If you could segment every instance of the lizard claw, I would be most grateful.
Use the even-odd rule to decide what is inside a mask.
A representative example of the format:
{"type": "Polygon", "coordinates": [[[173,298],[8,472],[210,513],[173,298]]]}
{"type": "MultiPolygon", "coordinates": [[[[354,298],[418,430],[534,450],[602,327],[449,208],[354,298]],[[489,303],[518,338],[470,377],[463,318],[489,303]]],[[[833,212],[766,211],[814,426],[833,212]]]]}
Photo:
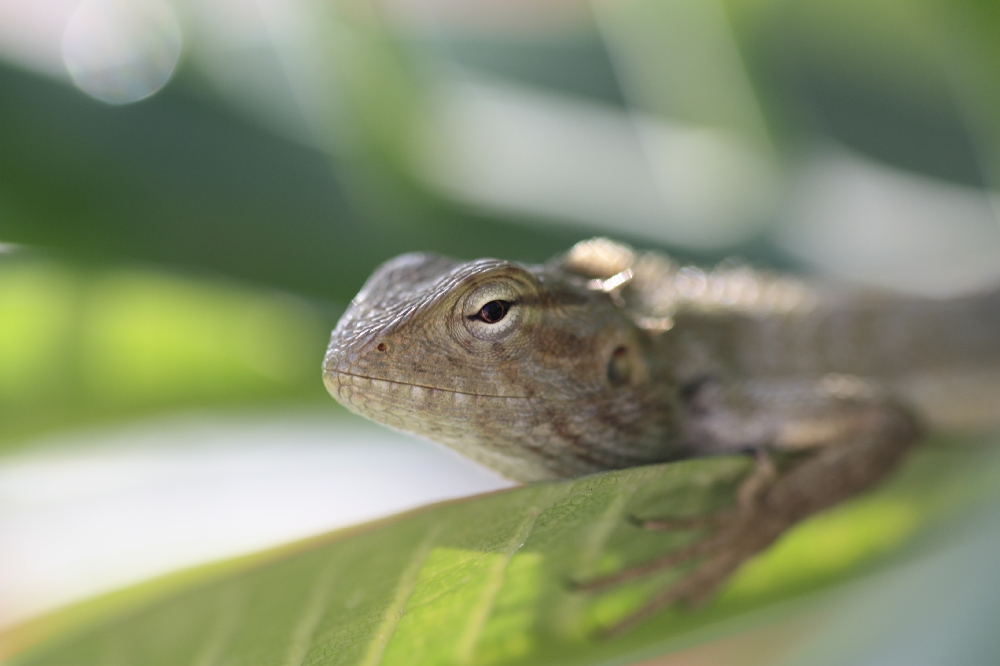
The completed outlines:
{"type": "Polygon", "coordinates": [[[572,589],[582,592],[597,592],[644,577],[653,573],[689,563],[698,559],[703,560],[694,570],[656,595],[639,609],[601,632],[604,637],[620,636],[663,609],[680,602],[687,602],[696,606],[705,603],[742,563],[774,541],[787,526],[786,521],[776,520],[760,509],[760,500],[775,479],[774,467],[766,453],[756,451],[754,468],[742,481],[736,492],[736,508],[700,516],[648,520],[629,515],[626,520],[640,528],[657,531],[690,531],[711,528],[711,532],[701,540],[655,559],[608,576],[585,582],[574,581],[572,589]]]}
{"type": "Polygon", "coordinates": [[[648,562],[623,570],[615,574],[585,582],[575,582],[574,587],[577,591],[588,592],[594,592],[604,590],[634,580],[641,578],[658,571],[680,565],[709,552],[718,547],[720,540],[716,537],[709,537],[690,546],[685,547],[648,562]]]}
{"type": "Polygon", "coordinates": [[[728,513],[689,517],[671,518],[642,519],[630,514],[627,519],[629,523],[640,528],[652,531],[679,531],[698,530],[713,527],[718,527],[725,522],[728,513]]]}
{"type": "Polygon", "coordinates": [[[606,577],[575,585],[576,590],[584,592],[597,592],[644,577],[655,572],[686,564],[695,560],[702,560],[691,572],[653,597],[642,607],[600,632],[601,637],[609,638],[623,634],[662,610],[677,603],[685,603],[695,607],[705,604],[742,563],[768,546],[783,532],[787,525],[770,518],[763,513],[730,513],[722,518],[709,516],[721,527],[717,532],[695,543],[648,562],[606,577]]]}

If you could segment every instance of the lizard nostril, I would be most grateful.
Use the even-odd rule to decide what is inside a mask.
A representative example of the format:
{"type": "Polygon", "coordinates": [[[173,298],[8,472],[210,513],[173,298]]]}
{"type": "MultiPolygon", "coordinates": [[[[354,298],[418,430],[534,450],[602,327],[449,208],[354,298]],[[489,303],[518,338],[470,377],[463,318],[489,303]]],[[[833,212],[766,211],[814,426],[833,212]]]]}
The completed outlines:
{"type": "Polygon", "coordinates": [[[376,348],[379,352],[386,352],[388,348],[386,344],[383,342],[379,342],[376,348]]]}

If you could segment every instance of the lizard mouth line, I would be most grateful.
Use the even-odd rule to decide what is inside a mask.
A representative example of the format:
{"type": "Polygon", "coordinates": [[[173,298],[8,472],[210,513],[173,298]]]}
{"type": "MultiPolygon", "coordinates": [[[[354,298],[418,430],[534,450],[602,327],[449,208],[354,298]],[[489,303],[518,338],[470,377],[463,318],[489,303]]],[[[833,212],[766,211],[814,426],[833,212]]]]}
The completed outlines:
{"type": "Polygon", "coordinates": [[[389,383],[405,386],[415,387],[424,389],[474,397],[502,399],[507,399],[528,400],[528,396],[510,395],[500,395],[476,393],[443,388],[410,382],[405,382],[379,378],[353,373],[334,370],[333,371],[327,370],[325,374],[332,375],[339,375],[389,383]]]}

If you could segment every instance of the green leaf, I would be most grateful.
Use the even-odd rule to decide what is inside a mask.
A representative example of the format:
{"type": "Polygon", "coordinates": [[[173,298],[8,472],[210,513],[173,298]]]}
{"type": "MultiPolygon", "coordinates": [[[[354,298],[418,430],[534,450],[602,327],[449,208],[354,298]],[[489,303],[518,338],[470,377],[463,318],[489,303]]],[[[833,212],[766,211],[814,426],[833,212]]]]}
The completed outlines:
{"type": "MultiPolygon", "coordinates": [[[[332,534],[199,576],[201,585],[187,583],[174,593],[132,594],[132,600],[90,614],[78,608],[72,622],[8,662],[17,666],[56,664],[353,664],[586,664],[690,641],[690,632],[868,569],[876,556],[893,550],[931,516],[950,506],[962,505],[996,483],[1000,465],[977,449],[950,444],[924,447],[886,489],[805,522],[747,565],[715,600],[701,609],[672,608],[623,638],[602,639],[599,630],[633,611],[652,594],[691,571],[692,563],[596,595],[574,591],[569,582],[600,576],[681,547],[704,535],[697,532],[655,533],[636,528],[627,516],[689,516],[723,510],[732,504],[734,489],[749,466],[745,458],[714,458],[618,471],[569,481],[539,484],[436,506],[363,527],[332,534]]],[[[28,629],[5,637],[9,648],[31,640],[28,629]]]]}

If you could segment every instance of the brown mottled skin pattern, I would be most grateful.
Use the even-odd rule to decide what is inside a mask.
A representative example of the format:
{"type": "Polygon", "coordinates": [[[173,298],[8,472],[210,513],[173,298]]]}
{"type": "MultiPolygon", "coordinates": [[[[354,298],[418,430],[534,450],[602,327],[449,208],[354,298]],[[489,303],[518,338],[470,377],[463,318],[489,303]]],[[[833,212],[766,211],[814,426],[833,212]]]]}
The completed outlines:
{"type": "Polygon", "coordinates": [[[980,428],[1000,424],[1000,293],[952,300],[921,299],[805,282],[725,262],[709,272],[675,263],[661,254],[636,252],[606,239],[593,239],[538,267],[491,259],[464,262],[429,254],[405,254],[382,265],[369,279],[334,330],[322,371],[329,392],[348,408],[381,423],[439,441],[519,482],[531,482],[704,455],[755,452],[759,467],[747,480],[740,507],[719,535],[703,566],[636,617],[680,599],[704,599],[736,566],[798,520],[874,485],[898,463],[924,428],[980,428]],[[796,463],[777,471],[767,460],[767,451],[793,452],[796,463]]]}

